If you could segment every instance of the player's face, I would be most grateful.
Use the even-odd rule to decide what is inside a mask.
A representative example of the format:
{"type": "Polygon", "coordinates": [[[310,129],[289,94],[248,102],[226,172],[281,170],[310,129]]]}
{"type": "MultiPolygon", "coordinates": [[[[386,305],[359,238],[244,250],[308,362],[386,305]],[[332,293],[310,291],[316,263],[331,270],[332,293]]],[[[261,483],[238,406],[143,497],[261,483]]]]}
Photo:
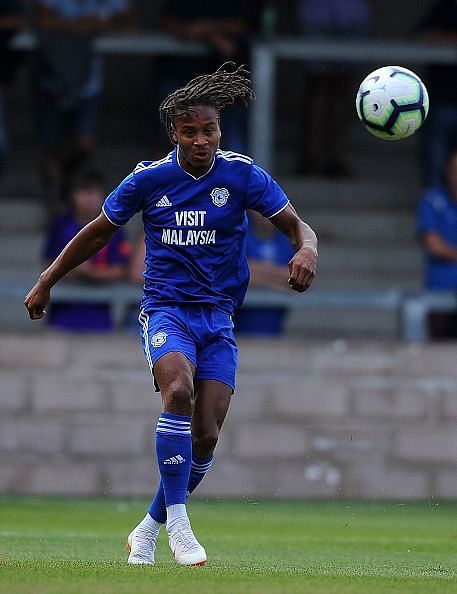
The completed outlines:
{"type": "Polygon", "coordinates": [[[221,135],[218,111],[214,108],[206,106],[195,106],[190,110],[175,118],[173,126],[173,139],[178,144],[179,150],[179,161],[182,167],[188,172],[198,177],[202,175],[208,171],[212,165],[215,153],[219,146],[221,135]]]}

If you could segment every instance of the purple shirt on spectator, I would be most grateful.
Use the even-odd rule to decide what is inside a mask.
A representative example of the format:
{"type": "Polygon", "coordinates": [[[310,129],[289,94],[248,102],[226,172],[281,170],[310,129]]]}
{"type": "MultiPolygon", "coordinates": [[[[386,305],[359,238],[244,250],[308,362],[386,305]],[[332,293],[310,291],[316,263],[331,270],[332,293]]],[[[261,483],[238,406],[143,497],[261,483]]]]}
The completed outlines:
{"type": "MultiPolygon", "coordinates": [[[[69,302],[61,303],[56,299],[48,309],[47,318],[48,324],[57,329],[83,332],[100,331],[110,331],[113,327],[113,322],[110,304],[106,303],[69,302]]],[[[57,218],[49,229],[44,248],[43,256],[46,261],[51,261],[55,259],[66,245],[79,231],[83,227],[69,214],[57,218]]],[[[97,267],[104,267],[118,264],[123,265],[127,263],[129,252],[129,246],[122,228],[115,232],[109,243],[90,260],[91,265],[97,267]]]]}

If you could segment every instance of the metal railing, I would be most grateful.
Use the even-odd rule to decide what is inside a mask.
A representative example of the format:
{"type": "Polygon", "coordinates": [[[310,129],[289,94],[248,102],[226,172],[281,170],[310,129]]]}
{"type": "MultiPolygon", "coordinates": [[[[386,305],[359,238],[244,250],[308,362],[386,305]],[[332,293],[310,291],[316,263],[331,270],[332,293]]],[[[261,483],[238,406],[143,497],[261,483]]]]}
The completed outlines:
{"type": "MultiPolygon", "coordinates": [[[[457,310],[457,292],[406,292],[396,289],[380,291],[363,291],[311,290],[302,294],[284,291],[250,288],[246,296],[245,305],[257,307],[284,307],[289,310],[330,309],[345,311],[389,311],[395,313],[398,321],[397,332],[398,338],[410,342],[424,342],[428,340],[427,318],[429,311],[457,310]]],[[[142,295],[142,287],[131,283],[118,283],[106,285],[84,285],[63,281],[52,289],[52,299],[54,303],[76,302],[107,303],[111,305],[115,321],[119,325],[126,319],[128,310],[139,305],[142,295]]],[[[0,301],[14,301],[21,304],[33,281],[27,280],[3,281],[0,287],[0,301]]]]}

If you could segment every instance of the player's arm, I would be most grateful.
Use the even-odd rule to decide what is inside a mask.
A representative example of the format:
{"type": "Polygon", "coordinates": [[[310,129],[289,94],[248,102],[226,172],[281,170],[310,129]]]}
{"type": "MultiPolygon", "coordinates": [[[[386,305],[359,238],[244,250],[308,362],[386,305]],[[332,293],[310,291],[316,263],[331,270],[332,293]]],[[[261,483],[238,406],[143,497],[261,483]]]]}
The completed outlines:
{"type": "Polygon", "coordinates": [[[270,219],[273,224],[282,232],[287,236],[296,252],[289,263],[289,285],[294,291],[303,292],[311,285],[316,272],[317,256],[317,239],[316,235],[309,225],[302,221],[293,207],[290,203],[285,209],[270,219]]]}
{"type": "Polygon", "coordinates": [[[107,244],[118,227],[112,224],[102,212],[98,217],[86,225],[66,246],[50,266],[42,272],[38,280],[25,299],[24,304],[28,311],[31,319],[42,319],[46,314],[45,309],[50,299],[51,288],[63,277],[72,270],[90,258],[107,244]]]}
{"type": "Polygon", "coordinates": [[[434,231],[428,231],[423,234],[422,238],[423,244],[428,253],[433,257],[455,262],[457,261],[457,248],[446,242],[438,232],[434,231]]]}

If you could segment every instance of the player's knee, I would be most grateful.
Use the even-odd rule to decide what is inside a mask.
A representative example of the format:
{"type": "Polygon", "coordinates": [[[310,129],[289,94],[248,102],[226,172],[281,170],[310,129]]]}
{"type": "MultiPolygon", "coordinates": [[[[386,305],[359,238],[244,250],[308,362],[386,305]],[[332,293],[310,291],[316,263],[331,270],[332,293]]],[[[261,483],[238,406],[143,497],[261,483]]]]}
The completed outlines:
{"type": "Polygon", "coordinates": [[[193,452],[200,458],[206,458],[210,456],[213,452],[217,444],[218,438],[217,433],[213,432],[207,432],[199,436],[193,437],[193,442],[192,446],[193,452]]]}
{"type": "Polygon", "coordinates": [[[167,409],[178,414],[190,414],[191,405],[193,396],[193,388],[185,383],[177,381],[170,385],[165,394],[163,394],[164,402],[167,409]]]}

